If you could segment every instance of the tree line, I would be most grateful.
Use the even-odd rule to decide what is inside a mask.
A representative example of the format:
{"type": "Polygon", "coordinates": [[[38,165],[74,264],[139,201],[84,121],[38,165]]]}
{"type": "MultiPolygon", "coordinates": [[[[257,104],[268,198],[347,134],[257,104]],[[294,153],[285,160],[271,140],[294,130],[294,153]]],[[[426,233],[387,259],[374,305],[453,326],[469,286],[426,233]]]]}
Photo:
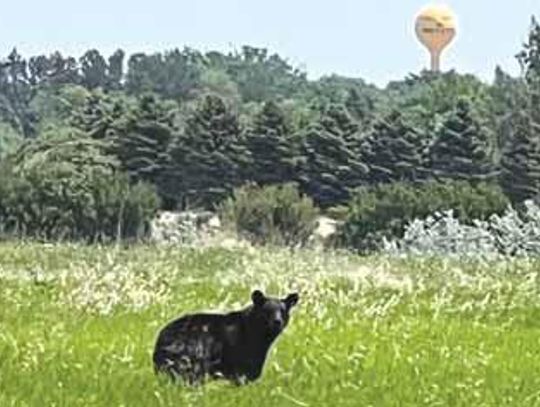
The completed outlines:
{"type": "MultiPolygon", "coordinates": [[[[209,52],[204,53],[188,48],[150,54],[138,53],[127,57],[120,49],[107,58],[96,50],[90,50],[78,59],[57,53],[24,58],[15,50],[0,62],[0,158],[4,167],[17,168],[18,174],[25,174],[20,159],[31,160],[31,144],[64,152],[66,161],[72,162],[74,150],[60,147],[80,139],[98,143],[100,148],[88,149],[87,155],[98,154],[114,161],[114,171],[123,174],[130,185],[149,184],[160,199],[160,206],[166,209],[211,208],[231,196],[233,189],[249,183],[265,186],[294,182],[323,209],[346,204],[356,189],[396,183],[420,184],[430,181],[460,180],[475,184],[487,182],[500,185],[512,202],[519,203],[540,194],[540,24],[533,18],[528,38],[517,58],[523,73],[515,78],[496,68],[493,83],[486,83],[473,76],[452,71],[444,73],[421,72],[379,88],[360,79],[332,75],[313,80],[279,56],[262,49],[247,46],[232,53],[209,52]]],[[[67,177],[59,169],[54,177],[67,177]]],[[[83,156],[81,163],[96,161],[83,156]]],[[[4,170],[5,178],[15,172],[4,170]]]]}

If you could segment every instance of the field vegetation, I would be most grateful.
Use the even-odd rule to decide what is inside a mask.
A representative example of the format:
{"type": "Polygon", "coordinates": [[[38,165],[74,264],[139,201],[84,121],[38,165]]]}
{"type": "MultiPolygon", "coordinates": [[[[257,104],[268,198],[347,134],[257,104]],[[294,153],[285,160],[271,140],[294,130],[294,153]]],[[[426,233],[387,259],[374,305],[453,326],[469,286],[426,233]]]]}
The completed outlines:
{"type": "Polygon", "coordinates": [[[478,406],[540,406],[540,379],[536,373],[540,361],[538,261],[526,258],[493,262],[436,258],[359,257],[345,254],[263,248],[175,248],[143,246],[127,248],[61,244],[3,243],[0,252],[0,372],[0,406],[171,406],[175,405],[234,406],[383,406],[478,406]],[[159,327],[179,314],[199,310],[227,310],[245,306],[254,287],[279,296],[297,289],[302,298],[289,326],[272,350],[261,381],[239,388],[219,381],[194,389],[173,385],[154,375],[150,357],[159,327]]]}

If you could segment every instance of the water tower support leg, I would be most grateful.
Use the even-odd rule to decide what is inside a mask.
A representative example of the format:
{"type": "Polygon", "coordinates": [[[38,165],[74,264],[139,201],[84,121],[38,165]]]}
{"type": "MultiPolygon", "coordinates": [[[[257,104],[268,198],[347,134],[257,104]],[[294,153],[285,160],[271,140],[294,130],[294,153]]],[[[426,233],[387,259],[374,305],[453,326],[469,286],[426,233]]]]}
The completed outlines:
{"type": "Polygon", "coordinates": [[[439,51],[433,51],[431,54],[431,68],[432,72],[440,72],[440,60],[441,52],[439,51]]]}

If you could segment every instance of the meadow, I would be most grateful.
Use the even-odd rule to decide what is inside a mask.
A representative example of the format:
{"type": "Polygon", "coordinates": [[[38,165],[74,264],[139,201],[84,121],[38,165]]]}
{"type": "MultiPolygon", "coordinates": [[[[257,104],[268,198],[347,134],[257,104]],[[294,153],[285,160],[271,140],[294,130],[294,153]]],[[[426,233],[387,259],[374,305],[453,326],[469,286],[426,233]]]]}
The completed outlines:
{"type": "Polygon", "coordinates": [[[540,406],[540,300],[539,261],[528,258],[492,261],[419,258],[357,257],[349,254],[277,249],[227,248],[178,248],[147,246],[124,248],[60,244],[6,243],[0,244],[0,406],[327,406],[540,406]],[[203,310],[231,310],[248,304],[250,292],[257,287],[272,295],[284,295],[297,289],[302,297],[287,329],[271,350],[262,378],[252,385],[236,387],[224,382],[213,382],[199,388],[191,389],[169,383],[153,373],[151,355],[158,329],[181,313],[203,310]]]}

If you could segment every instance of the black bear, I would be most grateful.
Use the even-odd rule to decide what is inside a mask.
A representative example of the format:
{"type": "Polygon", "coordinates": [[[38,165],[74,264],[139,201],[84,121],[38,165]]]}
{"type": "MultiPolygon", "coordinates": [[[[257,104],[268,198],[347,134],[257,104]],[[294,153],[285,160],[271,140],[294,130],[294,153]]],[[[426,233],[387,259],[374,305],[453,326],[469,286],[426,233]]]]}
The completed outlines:
{"type": "Polygon", "coordinates": [[[156,372],[164,372],[174,379],[181,379],[190,384],[199,384],[206,378],[224,378],[238,384],[256,380],[261,375],[268,351],[271,345],[288,324],[290,310],[297,304],[299,297],[297,293],[291,294],[283,299],[266,297],[261,291],[257,290],[251,294],[252,304],[241,310],[225,314],[189,314],[171,322],[160,331],[154,348],[153,361],[156,372]]]}

